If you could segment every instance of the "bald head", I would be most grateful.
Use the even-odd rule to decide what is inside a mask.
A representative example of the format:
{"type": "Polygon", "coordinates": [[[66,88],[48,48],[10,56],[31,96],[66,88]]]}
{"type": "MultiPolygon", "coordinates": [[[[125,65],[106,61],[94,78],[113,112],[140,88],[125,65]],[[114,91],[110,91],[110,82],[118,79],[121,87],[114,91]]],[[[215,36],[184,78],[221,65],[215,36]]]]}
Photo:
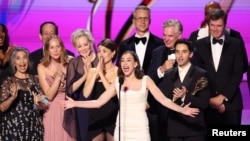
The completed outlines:
{"type": "Polygon", "coordinates": [[[221,9],[221,7],[219,3],[214,1],[210,1],[212,2],[208,2],[205,6],[205,10],[204,8],[205,12],[205,20],[208,21],[209,17],[210,14],[213,9],[221,9]]]}

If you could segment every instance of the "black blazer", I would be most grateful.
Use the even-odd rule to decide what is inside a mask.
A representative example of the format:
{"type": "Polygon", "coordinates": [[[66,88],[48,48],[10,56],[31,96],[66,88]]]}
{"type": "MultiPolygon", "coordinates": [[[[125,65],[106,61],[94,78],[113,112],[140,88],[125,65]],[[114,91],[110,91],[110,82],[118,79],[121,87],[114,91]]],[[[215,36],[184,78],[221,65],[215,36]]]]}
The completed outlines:
{"type": "Polygon", "coordinates": [[[179,99],[174,102],[180,105],[184,104],[185,105],[191,102],[190,108],[191,107],[198,108],[200,109],[200,113],[194,118],[183,115],[174,111],[168,110],[168,109],[161,106],[159,112],[159,117],[164,116],[165,120],[169,119],[168,120],[168,135],[171,136],[193,136],[202,135],[206,134],[206,128],[204,116],[204,110],[208,107],[210,95],[209,82],[207,76],[207,72],[204,70],[196,66],[192,65],[191,66],[186,75],[182,83],[181,83],[178,72],[178,67],[174,67],[174,68],[167,71],[164,76],[163,80],[159,84],[158,86],[165,96],[171,99],[173,98],[173,89],[178,87],[185,86],[187,90],[187,93],[183,102],[179,99]],[[203,76],[207,81],[207,85],[203,88],[192,95],[196,87],[197,81],[201,79],[203,76]]]}
{"type": "Polygon", "coordinates": [[[164,45],[161,46],[153,50],[151,62],[149,67],[148,74],[151,78],[156,84],[160,83],[160,81],[163,80],[159,78],[157,72],[158,67],[160,67],[167,59],[168,61],[168,52],[170,52],[170,49],[168,48],[164,45]]]}
{"type": "MultiPolygon", "coordinates": [[[[150,62],[152,57],[152,53],[153,49],[154,49],[164,44],[163,40],[156,36],[151,33],[150,32],[148,43],[146,49],[144,61],[141,65],[143,69],[145,74],[147,74],[150,62]]],[[[119,65],[119,61],[121,56],[125,51],[130,50],[136,52],[135,47],[134,35],[129,38],[121,42],[119,46],[118,53],[117,61],[117,65],[119,65]]]]}
{"type": "MultiPolygon", "coordinates": [[[[237,38],[238,39],[242,41],[244,46],[239,46],[242,47],[243,47],[244,55],[243,53],[244,57],[244,72],[247,72],[248,68],[248,59],[247,52],[245,46],[244,41],[240,33],[241,32],[239,32],[235,30],[230,28],[226,28],[226,30],[225,34],[227,34],[231,37],[237,38]]],[[[190,34],[189,40],[192,40],[190,41],[195,42],[197,40],[199,29],[194,31],[190,34]]]]}
{"type": "MultiPolygon", "coordinates": [[[[34,51],[30,54],[30,58],[32,63],[32,69],[30,71],[31,74],[34,75],[38,75],[37,68],[38,65],[41,61],[44,56],[43,55],[43,48],[39,48],[41,49],[38,49],[34,51]]],[[[66,50],[68,55],[75,57],[73,56],[75,56],[74,53],[68,50],[66,50]]]]}
{"type": "Polygon", "coordinates": [[[212,56],[211,45],[210,40],[210,36],[196,41],[194,45],[197,50],[195,51],[197,51],[195,56],[199,58],[200,59],[195,59],[200,61],[199,66],[206,70],[208,72],[208,76],[211,83],[211,97],[217,96],[218,94],[222,94],[226,97],[227,97],[229,101],[225,103],[225,105],[226,111],[239,110],[243,109],[242,97],[241,92],[239,87],[243,77],[244,69],[244,55],[243,44],[240,40],[231,37],[226,34],[225,35],[225,39],[219,64],[217,72],[215,69],[212,56]]]}

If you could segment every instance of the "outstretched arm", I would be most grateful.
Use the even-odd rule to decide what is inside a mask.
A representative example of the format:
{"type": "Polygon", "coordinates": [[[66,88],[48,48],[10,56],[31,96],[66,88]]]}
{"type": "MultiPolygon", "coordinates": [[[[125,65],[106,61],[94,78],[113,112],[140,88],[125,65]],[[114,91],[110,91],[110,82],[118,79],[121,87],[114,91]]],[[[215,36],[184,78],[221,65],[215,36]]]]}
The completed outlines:
{"type": "Polygon", "coordinates": [[[65,101],[61,101],[61,106],[64,107],[65,110],[68,109],[75,107],[84,108],[99,108],[106,103],[114,96],[116,95],[115,83],[114,83],[103,93],[102,94],[97,100],[80,101],[75,101],[69,97],[66,98],[69,99],[65,101]]]}
{"type": "Polygon", "coordinates": [[[199,109],[195,108],[191,108],[189,107],[191,103],[187,104],[186,106],[182,107],[174,103],[169,99],[163,95],[163,94],[160,90],[155,84],[152,79],[148,77],[147,80],[147,87],[150,91],[156,100],[164,106],[170,109],[183,114],[184,115],[190,116],[193,117],[199,113],[199,109]]]}

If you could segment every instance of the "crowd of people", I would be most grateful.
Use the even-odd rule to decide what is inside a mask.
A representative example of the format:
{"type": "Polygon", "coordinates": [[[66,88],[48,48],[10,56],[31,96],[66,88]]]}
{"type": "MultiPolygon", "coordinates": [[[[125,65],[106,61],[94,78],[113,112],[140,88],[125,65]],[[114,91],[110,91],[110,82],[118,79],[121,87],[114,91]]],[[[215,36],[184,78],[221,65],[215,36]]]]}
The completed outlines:
{"type": "Polygon", "coordinates": [[[202,23],[201,28],[191,33],[189,39],[182,38],[183,28],[181,21],[177,19],[168,19],[163,24],[163,35],[162,39],[153,34],[149,29],[151,19],[150,14],[150,9],[146,6],[141,5],[135,8],[133,15],[133,21],[136,31],[132,36],[120,43],[116,43],[107,37],[97,44],[97,52],[94,47],[95,42],[91,32],[81,28],[75,30],[71,35],[72,44],[79,55],[75,56],[72,52],[66,49],[62,40],[58,34],[58,27],[54,22],[46,21],[40,25],[40,38],[43,46],[31,53],[24,47],[10,45],[9,40],[8,29],[4,24],[0,24],[0,140],[7,141],[21,141],[25,140],[34,141],[144,141],[206,141],[207,129],[209,125],[241,125],[241,118],[243,106],[241,91],[239,87],[244,74],[248,68],[248,59],[243,39],[238,31],[227,27],[227,15],[217,2],[209,2],[205,7],[205,19],[202,23]]]}

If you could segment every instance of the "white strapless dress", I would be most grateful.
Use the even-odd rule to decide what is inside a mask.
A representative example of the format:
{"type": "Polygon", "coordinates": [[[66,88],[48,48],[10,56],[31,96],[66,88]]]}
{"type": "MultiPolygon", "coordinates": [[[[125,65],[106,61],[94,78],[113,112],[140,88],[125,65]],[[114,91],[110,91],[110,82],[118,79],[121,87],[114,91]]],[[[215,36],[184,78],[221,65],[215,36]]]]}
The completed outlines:
{"type": "Polygon", "coordinates": [[[116,87],[117,95],[120,101],[121,106],[120,110],[120,114],[121,118],[120,117],[121,124],[120,124],[119,123],[119,113],[118,113],[116,121],[116,126],[114,135],[114,139],[115,141],[119,141],[119,136],[120,136],[120,140],[121,141],[150,141],[150,136],[149,131],[148,120],[146,112],[146,105],[148,93],[148,91],[146,88],[146,81],[148,76],[144,76],[142,80],[142,85],[141,89],[136,91],[134,90],[129,90],[129,88],[126,92],[122,91],[121,92],[120,94],[121,98],[119,96],[119,82],[117,77],[116,80],[116,87]],[[120,130],[120,135],[119,134],[119,125],[120,125],[120,130]]]}

